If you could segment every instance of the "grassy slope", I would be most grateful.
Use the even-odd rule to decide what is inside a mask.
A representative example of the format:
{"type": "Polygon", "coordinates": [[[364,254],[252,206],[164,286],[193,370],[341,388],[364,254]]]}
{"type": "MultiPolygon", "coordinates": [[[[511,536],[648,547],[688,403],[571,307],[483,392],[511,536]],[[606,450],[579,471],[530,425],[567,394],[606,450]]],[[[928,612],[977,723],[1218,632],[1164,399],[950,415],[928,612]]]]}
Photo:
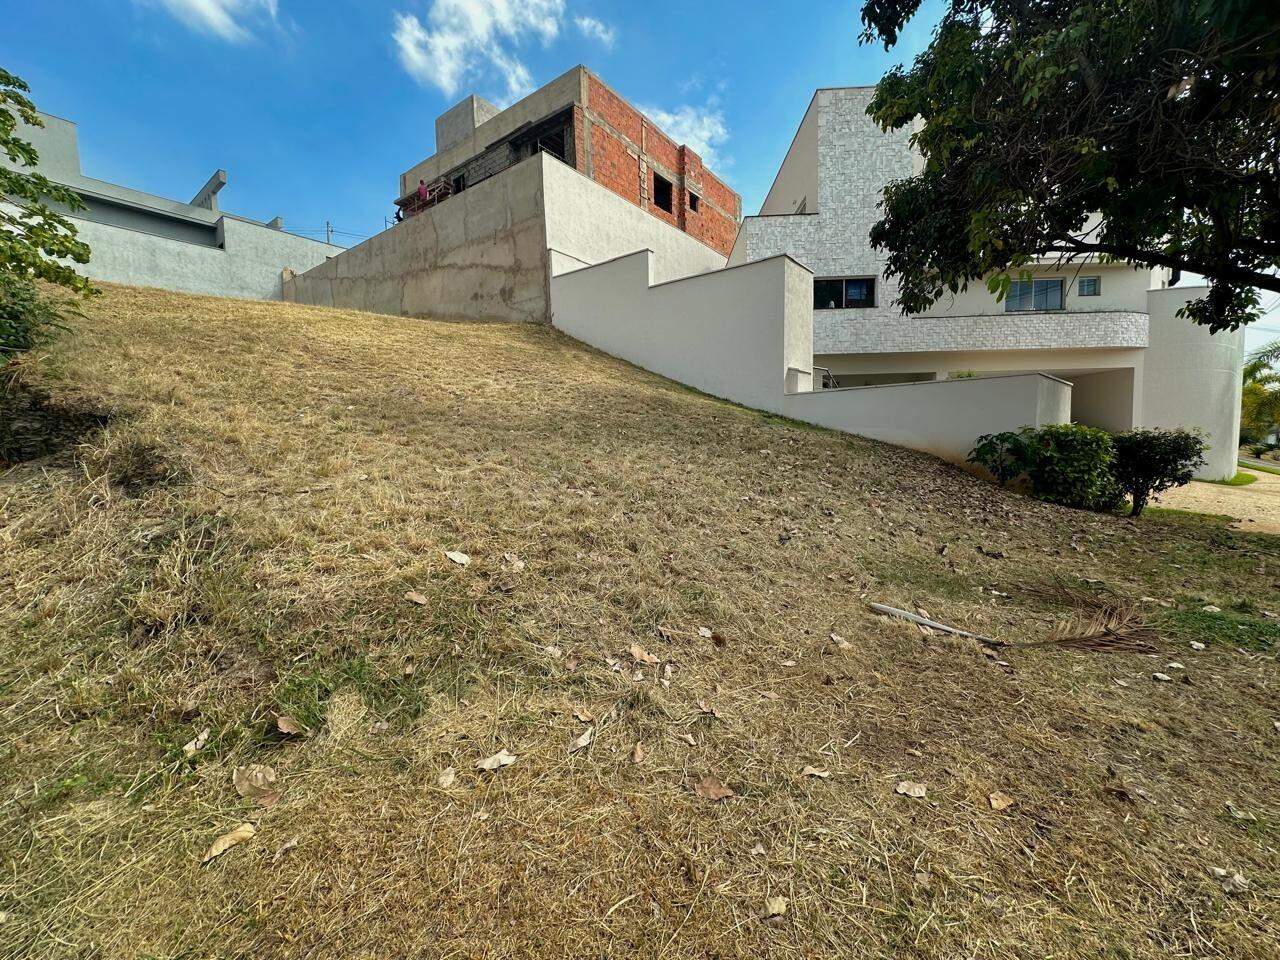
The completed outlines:
{"type": "Polygon", "coordinates": [[[1065,511],[1009,496],[924,456],[772,419],[697,395],[533,327],[443,324],[114,288],[41,374],[56,395],[114,409],[116,422],[74,454],[0,473],[0,863],[0,957],[106,956],[743,957],[1276,956],[1280,949],[1280,745],[1274,611],[1280,610],[1280,541],[1174,515],[1132,521],[1065,511]],[[1060,577],[1179,606],[1147,605],[1163,637],[1159,656],[1011,649],[1004,667],[975,646],[868,614],[864,599],[926,608],[933,617],[1008,640],[1040,639],[1069,611],[1036,593],[1060,577]],[[230,773],[249,761],[275,767],[284,796],[265,812],[235,794],[230,773]],[[199,859],[214,837],[249,819],[259,833],[206,867],[199,859]],[[638,682],[627,650],[633,642],[672,662],[668,686],[651,667],[638,682]],[[685,781],[710,773],[739,794],[717,805],[693,795],[685,781]],[[1208,873],[1212,865],[1242,870],[1251,889],[1228,897],[1208,873]],[[505,746],[521,759],[497,774],[476,774],[473,763],[505,746]],[[314,736],[284,740],[272,732],[280,711],[311,725],[314,736]],[[570,757],[565,745],[584,730],[575,708],[597,717],[595,743],[570,757]],[[766,896],[790,899],[782,921],[761,921],[766,896]],[[1193,682],[1151,682],[1175,658],[1193,682]],[[902,779],[928,784],[925,801],[894,794],[902,779]],[[189,761],[180,746],[207,727],[209,744],[189,761]],[[997,789],[1017,800],[1001,813],[987,803],[997,789]],[[722,647],[697,635],[703,625],[728,638],[722,647]],[[443,557],[455,548],[472,556],[466,569],[443,557]]]}

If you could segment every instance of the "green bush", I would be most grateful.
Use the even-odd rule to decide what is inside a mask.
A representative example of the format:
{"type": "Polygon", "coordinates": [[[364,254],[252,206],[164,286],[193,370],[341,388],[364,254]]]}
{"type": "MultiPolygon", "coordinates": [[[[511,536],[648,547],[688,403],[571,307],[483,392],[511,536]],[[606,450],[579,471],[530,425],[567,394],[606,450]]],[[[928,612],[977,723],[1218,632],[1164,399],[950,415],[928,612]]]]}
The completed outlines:
{"type": "Polygon", "coordinates": [[[1076,509],[1112,510],[1121,500],[1121,491],[1111,471],[1114,453],[1110,434],[1102,430],[1077,424],[1063,424],[980,436],[968,460],[988,469],[1002,486],[1022,479],[1036,498],[1076,509]]]}
{"type": "Polygon", "coordinates": [[[1204,463],[1205,442],[1201,437],[1184,430],[1137,429],[1114,435],[1115,460],[1112,469],[1118,484],[1132,500],[1131,516],[1140,515],[1152,496],[1172,487],[1184,485],[1192,479],[1195,469],[1204,463]]]}
{"type": "Polygon", "coordinates": [[[80,315],[76,309],[65,302],[43,294],[32,281],[0,273],[0,369],[30,350],[48,343],[58,333],[68,329],[67,322],[71,317],[80,315]]]}
{"type": "Polygon", "coordinates": [[[1032,494],[1040,499],[1072,508],[1107,511],[1114,509],[1120,502],[1121,490],[1112,473],[1115,453],[1111,435],[1102,429],[1076,424],[1060,424],[1041,427],[1035,433],[1035,453],[1029,473],[1032,494]]]}
{"type": "Polygon", "coordinates": [[[1204,462],[1204,439],[1184,430],[1133,430],[1113,435],[1099,429],[1077,424],[1064,424],[980,436],[968,460],[986,468],[1003,487],[1020,480],[1036,498],[1064,506],[1108,512],[1117,508],[1126,494],[1132,499],[1131,515],[1139,516],[1153,495],[1189,482],[1196,468],[1204,462]]]}

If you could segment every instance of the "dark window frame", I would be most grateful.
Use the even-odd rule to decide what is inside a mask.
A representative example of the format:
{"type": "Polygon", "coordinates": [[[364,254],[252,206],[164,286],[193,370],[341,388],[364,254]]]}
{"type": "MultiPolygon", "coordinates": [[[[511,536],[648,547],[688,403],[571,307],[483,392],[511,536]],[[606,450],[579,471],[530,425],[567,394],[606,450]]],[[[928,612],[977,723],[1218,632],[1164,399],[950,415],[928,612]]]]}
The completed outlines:
{"type": "Polygon", "coordinates": [[[845,309],[868,309],[876,307],[876,297],[877,277],[814,277],[814,310],[845,309]],[[867,284],[866,291],[870,296],[850,301],[849,290],[849,283],[867,284]]]}
{"type": "Polygon", "coordinates": [[[700,199],[698,195],[691,192],[688,195],[688,205],[690,210],[697,213],[700,209],[700,199]]]}

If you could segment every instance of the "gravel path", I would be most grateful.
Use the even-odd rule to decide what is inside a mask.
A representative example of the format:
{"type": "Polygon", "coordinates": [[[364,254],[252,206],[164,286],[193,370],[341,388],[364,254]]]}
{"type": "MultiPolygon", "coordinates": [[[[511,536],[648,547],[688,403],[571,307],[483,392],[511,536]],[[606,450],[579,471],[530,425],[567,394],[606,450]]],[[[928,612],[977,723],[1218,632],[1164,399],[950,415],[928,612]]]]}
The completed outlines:
{"type": "Polygon", "coordinates": [[[1166,493],[1158,501],[1160,506],[1207,513],[1224,514],[1237,518],[1240,529],[1252,532],[1280,533],[1280,476],[1246,470],[1259,478],[1248,486],[1236,487],[1200,482],[1194,482],[1166,493]]]}

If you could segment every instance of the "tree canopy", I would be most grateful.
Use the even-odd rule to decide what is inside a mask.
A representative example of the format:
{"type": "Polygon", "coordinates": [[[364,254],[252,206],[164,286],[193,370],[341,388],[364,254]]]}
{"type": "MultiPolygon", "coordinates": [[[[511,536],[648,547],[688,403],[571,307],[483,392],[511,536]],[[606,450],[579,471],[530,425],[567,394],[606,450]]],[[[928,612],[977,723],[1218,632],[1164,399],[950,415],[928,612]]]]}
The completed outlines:
{"type": "MultiPolygon", "coordinates": [[[[1210,284],[1207,296],[1189,303],[1182,314],[1214,330],[1235,329],[1257,318],[1257,287],[1280,292],[1280,24],[1274,0],[950,0],[931,43],[909,68],[896,67],[882,79],[868,112],[887,130],[914,125],[913,141],[926,160],[921,174],[891,183],[885,191],[882,220],[871,230],[871,244],[887,252],[887,274],[900,278],[899,306],[915,313],[978,280],[1002,294],[1012,274],[1037,261],[1068,263],[1094,258],[1203,274],[1210,284]]],[[[864,41],[892,46],[923,0],[864,0],[864,41]]]]}
{"type": "Polygon", "coordinates": [[[19,119],[30,126],[43,126],[33,104],[25,95],[30,87],[22,80],[0,67],[0,149],[11,165],[0,165],[0,236],[0,273],[22,279],[41,279],[85,294],[93,291],[90,282],[65,261],[83,264],[89,262],[90,248],[76,237],[76,229],[69,219],[51,209],[48,202],[58,203],[73,211],[84,207],[76,192],[22,167],[35,167],[39,156],[33,146],[16,134],[19,119]]]}

